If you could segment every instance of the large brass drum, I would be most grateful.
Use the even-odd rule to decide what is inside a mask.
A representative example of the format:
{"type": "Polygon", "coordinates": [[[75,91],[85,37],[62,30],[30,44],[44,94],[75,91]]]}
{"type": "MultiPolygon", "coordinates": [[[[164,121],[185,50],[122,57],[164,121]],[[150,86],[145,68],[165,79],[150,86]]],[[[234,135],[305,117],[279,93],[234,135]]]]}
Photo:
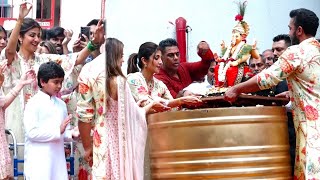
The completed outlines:
{"type": "Polygon", "coordinates": [[[291,174],[286,113],[284,108],[280,107],[241,107],[237,108],[220,108],[204,109],[185,111],[159,113],[148,116],[149,136],[149,144],[151,164],[151,175],[152,179],[226,179],[230,180],[239,179],[291,179],[290,174],[291,174]]]}

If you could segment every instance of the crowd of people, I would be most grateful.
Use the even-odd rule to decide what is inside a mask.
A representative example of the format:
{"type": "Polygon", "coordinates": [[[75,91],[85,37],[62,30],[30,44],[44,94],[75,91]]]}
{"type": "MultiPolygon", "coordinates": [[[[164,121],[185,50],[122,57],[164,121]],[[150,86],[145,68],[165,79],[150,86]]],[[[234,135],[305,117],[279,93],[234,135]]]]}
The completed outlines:
{"type": "Polygon", "coordinates": [[[3,94],[0,98],[1,109],[0,128],[0,179],[10,179],[12,175],[12,160],[4,132],[5,128],[13,129],[19,142],[24,142],[24,150],[18,154],[24,158],[24,178],[33,180],[42,179],[68,179],[65,157],[68,156],[64,142],[74,140],[76,149],[76,175],[79,180],[94,179],[144,179],[144,159],[147,134],[146,115],[166,111],[178,111],[184,106],[197,106],[201,104],[201,95],[214,86],[229,86],[224,99],[232,103],[240,93],[256,92],[262,95],[272,93],[279,97],[289,97],[292,104],[288,104],[288,122],[291,164],[295,179],[320,179],[319,147],[317,122],[320,109],[318,103],[320,99],[319,85],[320,43],[315,38],[320,21],[314,12],[303,8],[290,11],[289,34],[281,34],[274,37],[272,46],[259,54],[257,44],[250,45],[245,42],[249,30],[242,18],[232,32],[232,41],[230,46],[221,43],[222,56],[212,52],[206,40],[198,43],[197,52],[201,60],[194,62],[180,62],[180,55],[177,40],[169,38],[158,43],[148,42],[141,44],[136,53],[132,53],[128,59],[127,76],[122,71],[124,44],[116,38],[106,38],[103,20],[92,20],[86,25],[90,27],[90,38],[84,35],[74,42],[72,51],[67,48],[73,35],[72,31],[57,27],[44,31],[34,19],[26,18],[33,6],[28,3],[21,3],[17,23],[8,38],[6,31],[0,25],[0,48],[1,52],[0,71],[0,83],[3,94]]]}

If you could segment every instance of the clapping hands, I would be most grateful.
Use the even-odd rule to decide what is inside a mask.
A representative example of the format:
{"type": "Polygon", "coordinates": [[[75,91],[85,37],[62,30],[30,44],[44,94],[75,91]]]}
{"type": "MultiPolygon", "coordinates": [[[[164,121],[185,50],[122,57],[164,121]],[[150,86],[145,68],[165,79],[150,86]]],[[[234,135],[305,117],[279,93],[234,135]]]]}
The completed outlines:
{"type": "Polygon", "coordinates": [[[36,77],[35,71],[32,69],[31,69],[27,71],[21,76],[20,82],[23,86],[24,85],[30,84],[35,81],[36,77]]]}

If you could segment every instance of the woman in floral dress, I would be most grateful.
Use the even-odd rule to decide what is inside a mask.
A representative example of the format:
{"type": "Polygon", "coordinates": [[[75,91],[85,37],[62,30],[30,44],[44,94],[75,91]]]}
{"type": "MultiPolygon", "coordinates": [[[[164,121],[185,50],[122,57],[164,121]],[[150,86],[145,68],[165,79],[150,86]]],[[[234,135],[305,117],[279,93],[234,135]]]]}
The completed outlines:
{"type": "MultiPolygon", "coordinates": [[[[92,179],[143,180],[143,167],[147,128],[146,120],[145,116],[153,104],[151,104],[143,108],[138,107],[133,98],[125,78],[121,70],[121,66],[123,61],[123,46],[122,42],[114,38],[107,38],[105,46],[106,50],[105,59],[101,58],[95,60],[85,65],[82,70],[79,76],[79,99],[77,105],[77,112],[79,120],[79,128],[80,134],[85,151],[85,158],[92,167],[92,179]],[[91,130],[93,130],[93,143],[90,137],[91,130]]],[[[161,103],[153,103],[157,106],[161,106],[161,103]]]]}
{"type": "MultiPolygon", "coordinates": [[[[158,48],[158,45],[152,42],[146,42],[141,45],[138,53],[134,53],[130,56],[128,60],[127,81],[130,87],[132,93],[136,101],[144,99],[148,100],[143,104],[147,104],[153,101],[161,101],[167,106],[171,108],[178,107],[182,105],[196,105],[201,102],[197,97],[193,96],[189,96],[173,99],[172,95],[165,84],[161,81],[155,78],[154,74],[159,72],[162,64],[161,56],[161,52],[158,48]],[[141,73],[139,70],[140,67],[141,73]]],[[[153,110],[156,112],[166,111],[169,108],[161,109],[158,108],[153,110]]]]}
{"type": "MultiPolygon", "coordinates": [[[[29,70],[23,75],[17,84],[6,96],[0,95],[0,180],[10,179],[13,175],[13,171],[12,160],[9,153],[8,145],[5,133],[5,125],[4,112],[6,108],[10,105],[24,86],[31,83],[35,80],[35,73],[33,70],[29,70]]],[[[2,84],[4,79],[3,70],[8,67],[7,66],[7,61],[5,60],[1,62],[0,63],[0,88],[2,84]]]]}

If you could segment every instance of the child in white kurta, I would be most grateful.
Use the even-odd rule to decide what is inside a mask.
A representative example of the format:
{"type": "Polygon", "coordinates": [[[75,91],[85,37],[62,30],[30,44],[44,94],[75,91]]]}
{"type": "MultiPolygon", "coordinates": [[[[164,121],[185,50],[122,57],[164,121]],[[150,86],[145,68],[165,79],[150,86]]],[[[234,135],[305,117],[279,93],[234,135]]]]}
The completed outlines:
{"type": "Polygon", "coordinates": [[[67,113],[66,104],[60,99],[55,96],[60,91],[64,75],[64,72],[60,65],[54,62],[49,62],[41,65],[38,72],[38,84],[41,89],[37,94],[32,97],[26,105],[23,120],[25,128],[25,163],[24,172],[26,180],[67,180],[68,178],[64,148],[64,141],[72,140],[72,136],[77,136],[72,130],[68,129],[71,116],[70,118],[67,113]]]}

